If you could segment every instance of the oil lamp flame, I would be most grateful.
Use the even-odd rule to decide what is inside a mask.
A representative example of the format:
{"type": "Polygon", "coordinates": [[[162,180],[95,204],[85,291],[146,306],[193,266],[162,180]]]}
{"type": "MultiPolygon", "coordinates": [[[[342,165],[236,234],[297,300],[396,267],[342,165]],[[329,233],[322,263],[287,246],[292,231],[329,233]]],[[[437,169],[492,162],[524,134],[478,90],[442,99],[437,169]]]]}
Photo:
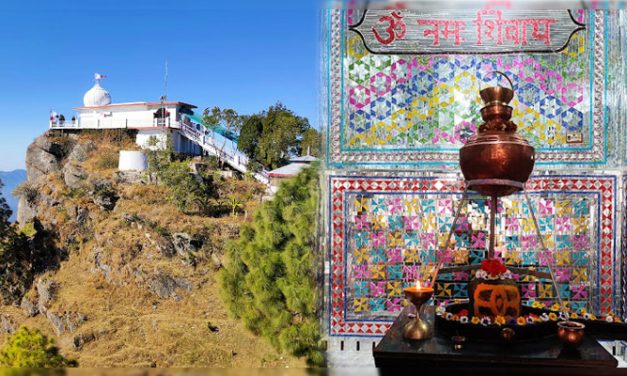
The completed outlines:
{"type": "Polygon", "coordinates": [[[432,288],[422,286],[420,279],[418,278],[415,283],[415,287],[409,287],[404,289],[405,297],[415,306],[415,316],[407,322],[403,329],[403,336],[408,339],[419,340],[429,338],[433,335],[433,330],[428,322],[422,318],[421,308],[432,297],[434,292],[432,288]]]}

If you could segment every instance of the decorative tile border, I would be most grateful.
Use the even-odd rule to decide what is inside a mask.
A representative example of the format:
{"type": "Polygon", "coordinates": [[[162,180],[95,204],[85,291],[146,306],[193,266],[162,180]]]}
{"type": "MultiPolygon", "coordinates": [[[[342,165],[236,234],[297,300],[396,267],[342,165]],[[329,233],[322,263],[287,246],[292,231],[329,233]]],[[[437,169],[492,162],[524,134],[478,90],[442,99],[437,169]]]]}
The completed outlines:
{"type": "Polygon", "coordinates": [[[620,277],[622,277],[621,281],[622,283],[622,291],[618,292],[620,300],[622,304],[622,311],[623,319],[627,320],[627,175],[623,175],[622,180],[622,194],[623,204],[622,211],[623,220],[622,223],[622,242],[621,246],[622,250],[621,254],[622,260],[622,268],[620,277]]]}
{"type": "MultiPolygon", "coordinates": [[[[331,219],[329,226],[329,258],[330,262],[329,289],[329,335],[380,336],[384,334],[391,324],[390,317],[365,317],[361,319],[347,319],[346,288],[348,270],[347,247],[347,220],[345,211],[348,205],[347,198],[353,194],[434,194],[460,194],[464,188],[461,181],[430,177],[380,177],[372,176],[338,177],[334,176],[329,178],[329,208],[331,219]]],[[[616,280],[619,273],[615,270],[616,260],[614,235],[615,231],[616,205],[616,177],[612,176],[580,175],[582,176],[561,176],[537,177],[530,180],[527,185],[528,192],[533,195],[542,194],[560,194],[565,192],[569,194],[596,195],[598,204],[598,210],[595,224],[598,244],[596,251],[596,276],[592,277],[593,290],[598,297],[595,303],[597,311],[604,313],[617,311],[621,303],[614,300],[621,295],[616,293],[616,280]]],[[[441,218],[452,217],[442,212],[441,218]]]]}

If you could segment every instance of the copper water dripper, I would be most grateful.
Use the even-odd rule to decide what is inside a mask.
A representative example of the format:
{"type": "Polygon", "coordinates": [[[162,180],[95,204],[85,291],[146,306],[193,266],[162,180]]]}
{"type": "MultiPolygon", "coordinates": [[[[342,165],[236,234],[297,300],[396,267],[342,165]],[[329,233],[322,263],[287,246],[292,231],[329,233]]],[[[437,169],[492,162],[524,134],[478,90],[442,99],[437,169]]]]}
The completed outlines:
{"type": "Polygon", "coordinates": [[[479,126],[478,133],[472,136],[460,150],[460,167],[467,183],[471,189],[487,196],[498,197],[505,196],[521,190],[524,184],[528,179],[534,167],[535,151],[524,138],[516,134],[517,126],[511,119],[513,109],[509,104],[514,95],[513,86],[510,80],[503,72],[494,71],[506,78],[512,88],[500,87],[490,87],[479,91],[485,106],[480,110],[484,123],[479,126]]]}

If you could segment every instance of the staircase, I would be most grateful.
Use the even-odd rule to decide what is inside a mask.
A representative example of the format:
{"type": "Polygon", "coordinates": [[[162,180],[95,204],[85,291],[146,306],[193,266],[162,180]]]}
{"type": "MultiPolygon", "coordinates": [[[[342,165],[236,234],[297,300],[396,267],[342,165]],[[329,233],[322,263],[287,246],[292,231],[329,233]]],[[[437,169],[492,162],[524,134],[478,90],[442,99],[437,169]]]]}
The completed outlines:
{"type": "MultiPolygon", "coordinates": [[[[237,143],[229,139],[214,131],[208,136],[187,124],[181,121],[180,126],[180,131],[184,136],[198,145],[204,150],[210,154],[215,156],[226,163],[234,169],[244,174],[248,171],[247,166],[249,161],[248,157],[237,149],[237,143]]],[[[264,170],[253,174],[255,179],[267,185],[271,184],[268,176],[267,171],[264,170]]]]}

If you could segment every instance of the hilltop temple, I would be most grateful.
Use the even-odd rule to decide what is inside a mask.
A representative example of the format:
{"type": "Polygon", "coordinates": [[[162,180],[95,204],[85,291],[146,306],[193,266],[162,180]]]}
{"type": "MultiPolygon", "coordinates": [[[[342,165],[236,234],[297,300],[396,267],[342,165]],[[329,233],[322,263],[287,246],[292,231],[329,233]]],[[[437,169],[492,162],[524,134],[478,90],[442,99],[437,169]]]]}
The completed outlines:
{"type": "MultiPolygon", "coordinates": [[[[243,173],[247,171],[248,157],[237,149],[237,135],[219,126],[214,129],[207,129],[202,123],[202,114],[195,112],[198,106],[180,101],[138,102],[113,103],[111,93],[101,86],[102,75],[96,73],[94,86],[86,92],[83,98],[83,106],[72,108],[78,113],[69,120],[62,115],[51,113],[49,129],[58,130],[127,129],[136,131],[136,144],[145,149],[164,149],[169,137],[174,153],[193,155],[211,155],[219,157],[234,169],[243,173]]],[[[141,152],[120,152],[120,169],[142,170],[145,166],[145,159],[141,152]]],[[[267,183],[268,179],[264,172],[254,174],[258,180],[267,183]]]]}

